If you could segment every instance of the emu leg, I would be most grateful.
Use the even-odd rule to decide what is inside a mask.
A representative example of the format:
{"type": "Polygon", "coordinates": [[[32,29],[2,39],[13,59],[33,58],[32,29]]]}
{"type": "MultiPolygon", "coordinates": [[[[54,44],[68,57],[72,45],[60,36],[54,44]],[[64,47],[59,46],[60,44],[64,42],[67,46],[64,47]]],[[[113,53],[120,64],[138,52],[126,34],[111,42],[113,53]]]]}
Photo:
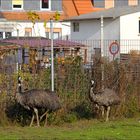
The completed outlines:
{"type": "Polygon", "coordinates": [[[95,104],[95,109],[94,109],[98,118],[100,118],[100,106],[97,104],[95,104]]]}
{"type": "Polygon", "coordinates": [[[33,113],[30,125],[30,128],[32,126],[34,119],[34,115],[33,113]]]}
{"type": "Polygon", "coordinates": [[[34,111],[36,115],[37,123],[38,128],[40,126],[38,114],[38,110],[35,108],[34,107],[34,111]]]}
{"type": "Polygon", "coordinates": [[[109,119],[110,107],[109,105],[107,108],[106,119],[107,122],[109,119]]]}
{"type": "Polygon", "coordinates": [[[49,112],[47,110],[40,118],[40,122],[46,114],[47,113],[49,112]]]}
{"type": "Polygon", "coordinates": [[[103,118],[105,113],[105,109],[104,106],[101,106],[101,110],[102,118],[103,118]]]}
{"type": "Polygon", "coordinates": [[[48,116],[48,112],[46,112],[46,119],[45,120],[44,127],[47,126],[47,122],[48,116]]]}

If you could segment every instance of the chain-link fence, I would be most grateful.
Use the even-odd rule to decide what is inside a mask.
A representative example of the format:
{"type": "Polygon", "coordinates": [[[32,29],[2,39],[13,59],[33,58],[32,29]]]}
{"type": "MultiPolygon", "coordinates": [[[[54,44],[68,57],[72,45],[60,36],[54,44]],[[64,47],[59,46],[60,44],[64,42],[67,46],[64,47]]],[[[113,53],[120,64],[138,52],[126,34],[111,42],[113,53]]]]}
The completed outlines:
{"type": "MultiPolygon", "coordinates": [[[[140,105],[140,64],[140,41],[133,40],[129,41],[105,40],[103,51],[100,45],[100,40],[83,41],[79,41],[75,40],[71,41],[60,41],[56,40],[58,41],[54,41],[54,46],[55,78],[55,89],[60,97],[64,110],[67,111],[71,110],[78,106],[86,104],[87,107],[90,103],[89,98],[90,80],[93,79],[98,83],[96,89],[97,91],[101,89],[103,85],[107,87],[115,90],[117,94],[121,97],[121,104],[118,109],[118,115],[124,115],[130,118],[134,114],[139,111],[140,105]]],[[[20,42],[25,42],[18,40],[16,43],[21,47],[13,52],[9,51],[4,54],[5,55],[1,54],[0,58],[0,68],[1,72],[0,77],[0,86],[1,98],[0,100],[3,104],[3,98],[7,96],[11,98],[16,94],[17,88],[17,75],[20,74],[23,79],[23,91],[35,88],[47,89],[51,89],[51,72],[50,45],[48,40],[43,39],[43,44],[41,38],[38,43],[29,43],[34,45],[30,47],[27,40],[25,44],[20,42]]],[[[12,40],[7,40],[12,43],[12,40]]]]}

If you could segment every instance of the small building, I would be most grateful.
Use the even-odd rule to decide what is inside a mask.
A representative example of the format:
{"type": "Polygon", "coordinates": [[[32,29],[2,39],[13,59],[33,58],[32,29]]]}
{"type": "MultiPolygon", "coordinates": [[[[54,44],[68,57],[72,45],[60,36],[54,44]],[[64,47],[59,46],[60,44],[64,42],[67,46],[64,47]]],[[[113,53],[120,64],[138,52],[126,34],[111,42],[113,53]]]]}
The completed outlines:
{"type": "MultiPolygon", "coordinates": [[[[37,64],[48,67],[49,65],[50,67],[51,51],[51,40],[49,39],[38,37],[19,37],[18,39],[15,37],[11,38],[9,38],[1,41],[1,42],[6,43],[10,43],[19,46],[17,58],[19,64],[26,64],[31,65],[33,64],[37,65],[37,64]]],[[[59,60],[63,60],[67,57],[72,56],[81,56],[83,59],[84,64],[87,60],[86,55],[87,57],[87,47],[83,44],[77,42],[65,40],[53,40],[54,56],[55,58],[59,60]]]]}

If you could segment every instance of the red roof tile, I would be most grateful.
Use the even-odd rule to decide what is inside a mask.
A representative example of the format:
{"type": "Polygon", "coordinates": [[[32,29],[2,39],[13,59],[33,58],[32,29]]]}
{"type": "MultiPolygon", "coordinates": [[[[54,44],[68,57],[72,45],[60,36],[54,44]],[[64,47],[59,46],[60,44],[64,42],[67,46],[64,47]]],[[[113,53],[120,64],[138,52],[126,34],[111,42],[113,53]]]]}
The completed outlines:
{"type": "MultiPolygon", "coordinates": [[[[6,12],[1,12],[1,15],[2,17],[7,19],[8,20],[22,20],[20,21],[24,20],[25,22],[25,20],[29,20],[28,17],[28,16],[27,12],[19,11],[18,12],[14,11],[10,11],[6,12]]],[[[55,12],[35,12],[39,15],[40,21],[44,20],[48,20],[54,16],[55,14],[55,12]]],[[[64,17],[64,15],[62,11],[60,18],[61,21],[64,17]]]]}

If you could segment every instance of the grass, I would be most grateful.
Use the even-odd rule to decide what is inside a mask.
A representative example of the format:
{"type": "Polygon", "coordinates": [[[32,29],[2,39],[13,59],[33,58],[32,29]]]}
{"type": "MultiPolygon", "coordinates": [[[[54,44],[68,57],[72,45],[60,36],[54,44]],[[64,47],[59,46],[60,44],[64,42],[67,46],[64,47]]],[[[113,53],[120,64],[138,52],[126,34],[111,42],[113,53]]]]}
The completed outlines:
{"type": "Polygon", "coordinates": [[[140,124],[138,120],[139,119],[126,119],[124,120],[113,121],[107,122],[101,122],[94,120],[83,120],[73,123],[69,124],[65,124],[62,126],[50,126],[43,128],[45,127],[36,128],[38,127],[17,127],[13,126],[9,127],[0,127],[0,139],[3,140],[51,140],[139,140],[140,138],[140,124]]]}

